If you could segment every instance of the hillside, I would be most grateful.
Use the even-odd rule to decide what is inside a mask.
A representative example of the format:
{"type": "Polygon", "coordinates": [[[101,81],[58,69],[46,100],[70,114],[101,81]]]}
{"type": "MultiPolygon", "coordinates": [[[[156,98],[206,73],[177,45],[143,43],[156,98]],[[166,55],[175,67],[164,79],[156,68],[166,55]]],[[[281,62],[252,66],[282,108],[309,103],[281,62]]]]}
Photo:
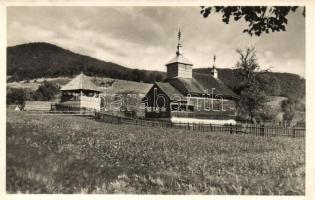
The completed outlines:
{"type": "Polygon", "coordinates": [[[161,72],[140,70],[135,70],[110,62],[102,61],[88,56],[77,54],[52,44],[46,43],[28,43],[7,48],[7,75],[10,76],[9,82],[25,80],[44,77],[58,77],[62,76],[71,77],[83,71],[88,75],[92,76],[96,75],[106,77],[127,80],[139,81],[152,82],[163,79],[163,73],[161,72]]]}
{"type": "MultiPolygon", "coordinates": [[[[302,98],[305,97],[305,79],[295,74],[290,73],[270,72],[263,72],[258,74],[258,80],[262,85],[265,91],[268,96],[277,96],[302,98]]],[[[219,78],[228,86],[237,92],[237,88],[239,87],[241,82],[241,78],[237,76],[234,70],[229,68],[218,68],[218,74],[219,78]]],[[[208,73],[210,76],[210,72],[209,68],[198,68],[193,70],[200,73],[208,73]]]]}

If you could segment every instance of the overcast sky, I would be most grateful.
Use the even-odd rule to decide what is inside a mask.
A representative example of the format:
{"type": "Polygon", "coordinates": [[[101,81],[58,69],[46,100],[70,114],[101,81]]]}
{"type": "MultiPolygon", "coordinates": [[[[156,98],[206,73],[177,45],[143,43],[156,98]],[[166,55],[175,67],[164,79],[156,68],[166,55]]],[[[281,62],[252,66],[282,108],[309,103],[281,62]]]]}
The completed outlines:
{"type": "Polygon", "coordinates": [[[255,46],[259,64],[264,68],[272,67],[271,71],[289,72],[298,74],[305,77],[305,19],[301,13],[301,8],[295,13],[289,14],[286,32],[268,34],[256,37],[241,32],[247,26],[245,21],[237,22],[231,21],[228,25],[222,22],[222,16],[214,13],[207,18],[203,18],[198,7],[9,7],[7,11],[8,17],[8,46],[32,42],[48,42],[70,50],[74,52],[123,65],[132,68],[166,71],[165,64],[175,56],[178,28],[182,31],[183,54],[194,64],[194,68],[212,66],[213,53],[215,52],[217,57],[216,64],[218,68],[233,68],[238,59],[238,55],[235,50],[239,48],[243,49],[249,46],[255,46]]]}

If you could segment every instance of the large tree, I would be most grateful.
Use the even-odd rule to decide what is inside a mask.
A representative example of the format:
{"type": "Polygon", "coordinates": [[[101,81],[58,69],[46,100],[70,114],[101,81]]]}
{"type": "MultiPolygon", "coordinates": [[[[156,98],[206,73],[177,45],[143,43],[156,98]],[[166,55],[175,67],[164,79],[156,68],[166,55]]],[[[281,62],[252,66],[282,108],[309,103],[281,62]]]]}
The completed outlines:
{"type": "Polygon", "coordinates": [[[260,66],[257,62],[255,51],[255,48],[247,48],[245,51],[241,50],[237,50],[237,52],[240,56],[240,60],[237,63],[235,67],[235,73],[241,78],[241,82],[239,90],[240,96],[240,100],[238,105],[239,115],[243,118],[249,118],[251,122],[256,122],[256,118],[259,116],[259,112],[263,109],[264,104],[266,101],[266,95],[262,89],[257,78],[257,74],[260,70],[260,66]]]}
{"type": "MultiPolygon", "coordinates": [[[[259,37],[263,32],[267,34],[271,32],[280,31],[285,31],[286,29],[285,27],[288,22],[287,15],[291,12],[295,12],[298,8],[298,6],[273,6],[269,7],[265,6],[219,6],[209,7],[201,6],[201,14],[206,18],[212,13],[218,13],[222,14],[222,21],[227,24],[229,24],[231,18],[237,21],[243,18],[248,24],[248,28],[244,29],[243,32],[247,33],[252,36],[254,34],[259,37]]],[[[302,15],[305,17],[305,7],[303,7],[302,15]]]]}

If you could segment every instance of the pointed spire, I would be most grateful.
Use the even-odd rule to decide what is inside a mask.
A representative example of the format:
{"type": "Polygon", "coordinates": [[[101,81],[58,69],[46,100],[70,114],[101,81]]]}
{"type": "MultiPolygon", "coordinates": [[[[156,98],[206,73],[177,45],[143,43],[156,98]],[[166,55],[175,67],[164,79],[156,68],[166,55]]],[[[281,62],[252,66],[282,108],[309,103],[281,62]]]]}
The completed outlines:
{"type": "Polygon", "coordinates": [[[176,54],[177,56],[182,54],[182,45],[180,39],[181,41],[181,32],[179,29],[178,34],[178,42],[176,54]]]}
{"type": "Polygon", "coordinates": [[[211,74],[214,78],[218,79],[218,72],[216,68],[215,61],[216,63],[216,56],[214,52],[213,61],[213,65],[211,70],[211,74]]]}
{"type": "Polygon", "coordinates": [[[214,52],[213,63],[213,70],[215,67],[216,56],[214,52]]]}

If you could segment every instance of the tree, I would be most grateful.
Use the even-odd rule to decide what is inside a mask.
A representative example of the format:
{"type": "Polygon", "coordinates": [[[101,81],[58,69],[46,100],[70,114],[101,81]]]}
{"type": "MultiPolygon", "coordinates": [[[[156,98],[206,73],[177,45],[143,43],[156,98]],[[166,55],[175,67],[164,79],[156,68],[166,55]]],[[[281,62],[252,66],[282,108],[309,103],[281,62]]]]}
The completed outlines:
{"type": "Polygon", "coordinates": [[[256,122],[256,118],[259,114],[262,109],[264,104],[266,101],[266,95],[262,89],[256,77],[257,73],[261,69],[257,62],[255,52],[255,48],[247,48],[246,51],[238,50],[236,51],[240,56],[240,61],[238,61],[234,69],[236,74],[241,77],[241,83],[239,89],[240,96],[240,100],[238,103],[238,114],[244,117],[249,117],[251,122],[256,122]]]}
{"type": "Polygon", "coordinates": [[[44,81],[43,84],[41,84],[35,92],[33,96],[33,99],[36,100],[42,100],[46,101],[50,100],[58,93],[59,89],[56,85],[50,82],[44,81]]]}
{"type": "Polygon", "coordinates": [[[236,52],[240,55],[240,59],[235,66],[235,68],[234,70],[236,75],[241,77],[241,85],[245,85],[243,86],[250,85],[256,83],[256,77],[257,73],[260,69],[260,67],[257,61],[254,47],[250,48],[247,48],[245,52],[239,49],[236,50],[236,52]]]}
{"type": "Polygon", "coordinates": [[[7,91],[7,105],[11,104],[15,104],[19,106],[22,110],[24,108],[25,104],[26,97],[26,93],[23,89],[19,88],[8,88],[7,91]]]}
{"type": "MultiPolygon", "coordinates": [[[[285,31],[286,29],[285,27],[288,22],[287,15],[291,12],[295,12],[298,8],[298,6],[273,6],[269,7],[265,6],[219,6],[209,7],[201,6],[201,13],[205,19],[213,12],[220,13],[222,14],[222,21],[228,25],[231,17],[232,18],[237,21],[243,18],[248,23],[248,28],[243,30],[244,33],[248,33],[251,37],[254,33],[256,36],[260,36],[263,32],[267,34],[271,32],[280,31],[285,31]]],[[[302,14],[305,18],[305,7],[303,7],[303,12],[302,14]]]]}
{"type": "Polygon", "coordinates": [[[286,122],[291,123],[292,119],[295,117],[296,113],[301,112],[305,112],[305,103],[301,99],[294,97],[290,97],[287,99],[282,101],[281,104],[281,110],[282,110],[284,114],[283,115],[283,120],[288,121],[286,122]]]}

